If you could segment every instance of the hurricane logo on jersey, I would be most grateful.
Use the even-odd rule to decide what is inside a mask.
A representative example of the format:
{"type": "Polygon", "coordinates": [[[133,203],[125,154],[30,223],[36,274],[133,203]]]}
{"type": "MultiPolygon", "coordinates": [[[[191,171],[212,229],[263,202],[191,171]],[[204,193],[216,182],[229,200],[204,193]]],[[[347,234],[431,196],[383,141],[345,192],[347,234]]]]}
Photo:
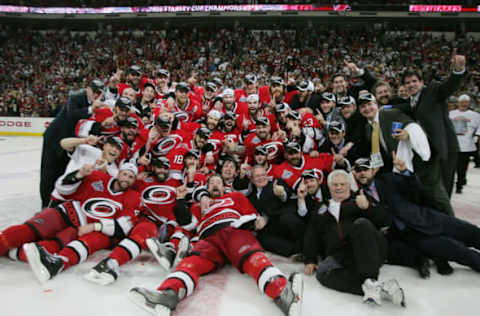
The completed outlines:
{"type": "Polygon", "coordinates": [[[142,192],[142,200],[144,204],[153,204],[162,205],[174,203],[176,198],[176,189],[170,186],[160,185],[155,185],[147,188],[142,192]]]}
{"type": "Polygon", "coordinates": [[[280,148],[282,145],[282,143],[278,142],[271,142],[263,145],[267,150],[267,158],[269,161],[275,159],[279,153],[280,148]]]}
{"type": "Polygon", "coordinates": [[[166,137],[161,140],[154,146],[153,145],[152,151],[155,156],[163,156],[167,155],[169,151],[177,146],[177,144],[181,143],[183,139],[180,135],[173,134],[166,137]]]}
{"type": "Polygon", "coordinates": [[[97,219],[102,219],[109,218],[115,215],[116,212],[122,210],[122,204],[116,201],[110,199],[102,198],[91,198],[86,201],[82,206],[82,211],[89,217],[97,219]]]}

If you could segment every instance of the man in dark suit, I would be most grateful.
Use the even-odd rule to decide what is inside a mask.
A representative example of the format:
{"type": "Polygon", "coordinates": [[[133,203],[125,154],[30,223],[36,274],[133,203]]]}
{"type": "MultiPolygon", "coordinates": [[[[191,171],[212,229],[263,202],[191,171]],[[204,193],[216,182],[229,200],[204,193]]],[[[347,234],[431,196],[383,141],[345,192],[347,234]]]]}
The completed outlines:
{"type": "MultiPolygon", "coordinates": [[[[430,146],[432,150],[432,155],[429,162],[431,167],[425,176],[419,173],[419,177],[424,181],[424,177],[430,177],[432,183],[437,182],[442,182],[448,195],[451,196],[452,190],[458,150],[459,146],[453,126],[449,118],[447,101],[448,97],[457,91],[461,86],[465,77],[465,68],[466,60],[464,55],[456,55],[456,50],[455,48],[451,59],[452,69],[452,73],[447,80],[441,83],[435,83],[425,86],[422,75],[419,71],[411,70],[405,71],[402,76],[402,82],[407,88],[410,95],[410,104],[400,104],[395,106],[418,122],[424,129],[429,138],[430,146]]],[[[444,197],[444,192],[433,192],[440,198],[444,197]]],[[[416,171],[421,172],[426,169],[416,171]]]]}
{"type": "Polygon", "coordinates": [[[296,205],[290,198],[292,191],[282,179],[269,180],[267,173],[264,167],[260,165],[256,165],[251,170],[251,180],[246,196],[261,216],[260,218],[265,224],[264,228],[257,232],[257,238],[262,246],[267,250],[287,257],[301,252],[301,244],[306,224],[300,217],[296,215],[296,205]]]}
{"type": "Polygon", "coordinates": [[[387,252],[387,242],[382,233],[377,229],[390,223],[390,216],[383,209],[370,204],[368,200],[362,193],[353,198],[350,188],[350,179],[348,173],[343,170],[334,170],[329,174],[327,182],[331,198],[323,203],[320,208],[312,214],[304,239],[305,273],[310,275],[317,268],[316,276],[321,284],[335,290],[364,296],[364,301],[371,301],[380,305],[382,300],[382,295],[396,304],[405,306],[403,291],[397,281],[393,279],[383,283],[377,281],[381,267],[385,261],[387,252]],[[320,253],[327,257],[317,264],[317,258],[320,253]]]}
{"type": "Polygon", "coordinates": [[[370,155],[372,162],[374,168],[380,168],[379,173],[392,172],[393,166],[393,161],[392,152],[397,152],[399,141],[404,141],[409,143],[413,148],[413,158],[408,162],[412,169],[419,173],[420,180],[423,185],[421,189],[421,195],[426,202],[431,206],[446,214],[453,215],[453,209],[441,182],[432,180],[436,180],[430,176],[430,172],[436,172],[435,168],[436,166],[429,161],[430,155],[429,145],[425,134],[421,128],[408,116],[399,110],[391,107],[386,107],[378,108],[378,104],[374,96],[369,93],[361,95],[358,100],[360,113],[367,119],[367,123],[365,132],[366,138],[365,144],[368,144],[368,148],[360,151],[370,155]],[[377,148],[380,154],[374,154],[375,146],[372,144],[375,142],[374,131],[378,127],[377,148]],[[402,128],[393,129],[394,122],[401,124],[402,128]],[[423,139],[423,145],[413,145],[420,142],[423,139]],[[414,137],[409,137],[411,132],[414,137]]]}
{"type": "Polygon", "coordinates": [[[63,173],[69,161],[67,154],[60,145],[60,140],[64,138],[75,136],[75,127],[78,121],[87,118],[93,114],[96,108],[103,106],[100,100],[103,95],[104,83],[98,79],[94,79],[90,83],[88,87],[72,93],[63,107],[57,116],[47,128],[43,136],[43,142],[40,173],[40,192],[42,203],[42,208],[47,206],[50,200],[50,195],[54,187],[55,182],[63,173]]]}
{"type": "Polygon", "coordinates": [[[407,244],[417,249],[424,254],[429,257],[447,261],[453,261],[470,267],[474,270],[480,272],[480,252],[470,249],[470,246],[480,251],[480,228],[465,221],[441,213],[429,207],[419,204],[419,194],[420,183],[415,175],[406,169],[405,162],[394,157],[395,168],[401,173],[385,173],[374,177],[373,168],[363,168],[355,171],[356,178],[365,194],[369,197],[372,204],[382,208],[392,215],[392,224],[390,228],[407,244]]]}

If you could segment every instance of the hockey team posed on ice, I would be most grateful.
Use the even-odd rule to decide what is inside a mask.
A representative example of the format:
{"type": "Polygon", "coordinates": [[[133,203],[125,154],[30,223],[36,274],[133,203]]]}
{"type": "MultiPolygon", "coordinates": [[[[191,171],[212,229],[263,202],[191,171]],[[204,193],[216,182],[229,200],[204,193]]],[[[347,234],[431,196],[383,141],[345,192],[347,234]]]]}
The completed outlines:
{"type": "Polygon", "coordinates": [[[98,250],[109,249],[108,254],[83,276],[86,281],[107,286],[122,277],[122,266],[136,259],[142,251],[150,251],[160,268],[170,272],[157,288],[133,287],[126,293],[133,302],[154,315],[170,315],[186,296],[192,295],[204,276],[230,263],[241,273],[248,274],[261,292],[271,298],[284,315],[301,316],[304,289],[302,275],[315,275],[321,286],[361,296],[359,300],[372,305],[393,304],[405,309],[408,295],[395,278],[379,281],[380,268],[385,263],[410,267],[418,271],[419,277],[428,279],[432,261],[441,275],[454,273],[449,260],[480,272],[480,228],[456,218],[450,200],[457,171],[457,193],[461,193],[467,167],[457,168],[456,160],[464,160],[460,154],[477,150],[473,137],[480,135],[480,114],[469,110],[470,97],[460,90],[468,70],[465,56],[453,49],[444,56],[449,62],[450,72],[439,82],[425,82],[421,71],[406,64],[400,82],[391,83],[377,79],[373,73],[348,59],[327,81],[305,77],[298,81],[288,75],[265,78],[247,70],[237,78],[242,84],[240,88],[228,87],[218,76],[199,81],[194,72],[175,83],[171,78],[176,70],[160,66],[152,73],[145,72],[141,62],[129,65],[107,78],[92,79],[83,89],[72,93],[44,134],[41,162],[40,190],[42,205],[30,219],[3,229],[0,233],[0,255],[28,263],[37,279],[44,283],[80,263],[98,250]],[[304,264],[304,272],[287,275],[273,264],[267,253],[274,253],[304,264]],[[457,109],[448,112],[451,95],[459,95],[457,109]]]}

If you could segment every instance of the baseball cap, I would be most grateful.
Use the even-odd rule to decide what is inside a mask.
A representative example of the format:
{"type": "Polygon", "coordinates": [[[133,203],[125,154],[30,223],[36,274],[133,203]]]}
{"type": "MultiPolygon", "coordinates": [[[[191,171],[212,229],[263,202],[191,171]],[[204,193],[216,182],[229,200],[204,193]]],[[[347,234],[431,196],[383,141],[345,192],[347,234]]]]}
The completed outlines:
{"type": "Polygon", "coordinates": [[[341,105],[347,105],[356,104],[355,98],[354,98],[351,96],[347,96],[343,97],[338,100],[338,104],[341,105]]]}
{"type": "Polygon", "coordinates": [[[266,155],[264,156],[268,155],[268,151],[266,147],[262,145],[260,146],[258,146],[255,148],[254,155],[266,155]]]}
{"type": "Polygon", "coordinates": [[[90,82],[89,86],[92,90],[94,92],[103,92],[104,88],[104,84],[103,81],[97,78],[98,79],[94,79],[90,82]]]}
{"type": "Polygon", "coordinates": [[[340,133],[345,131],[345,124],[343,122],[339,121],[330,121],[328,124],[328,130],[332,129],[340,133]]]}
{"type": "Polygon", "coordinates": [[[123,149],[124,143],[122,139],[116,136],[110,136],[105,139],[105,143],[107,143],[116,146],[121,150],[123,149]]]}
{"type": "Polygon", "coordinates": [[[210,117],[212,117],[218,120],[222,119],[223,113],[217,110],[213,109],[209,111],[207,116],[210,117]]]}
{"type": "Polygon", "coordinates": [[[256,125],[261,125],[270,126],[270,120],[269,122],[268,118],[264,117],[260,117],[256,119],[255,122],[256,125]]]}
{"type": "Polygon", "coordinates": [[[205,89],[214,92],[217,90],[217,87],[215,83],[211,82],[207,82],[205,86],[205,89]]]}
{"type": "Polygon", "coordinates": [[[128,170],[134,173],[135,175],[135,177],[138,173],[138,169],[136,165],[132,163],[128,162],[126,162],[122,164],[119,169],[120,171],[124,170],[128,170]]]}
{"type": "Polygon", "coordinates": [[[196,149],[191,149],[187,151],[184,155],[185,158],[189,156],[192,156],[196,158],[196,159],[200,159],[201,155],[200,151],[196,149]]]}
{"type": "Polygon", "coordinates": [[[158,77],[160,76],[164,76],[168,78],[170,75],[169,71],[163,68],[157,68],[156,72],[156,76],[158,77]]]}
{"type": "Polygon", "coordinates": [[[129,73],[137,75],[142,75],[142,70],[140,66],[136,65],[131,65],[129,69],[129,73]]]}
{"type": "Polygon", "coordinates": [[[207,138],[207,139],[211,136],[211,132],[208,128],[202,127],[196,130],[195,134],[201,136],[199,137],[207,138]]]}
{"type": "Polygon", "coordinates": [[[301,116],[299,112],[295,111],[291,111],[287,114],[287,118],[291,118],[297,120],[301,120],[301,116]]]}
{"type": "Polygon", "coordinates": [[[139,124],[138,123],[137,119],[131,116],[129,116],[124,120],[118,123],[119,126],[133,127],[137,128],[139,124]]]}
{"type": "Polygon", "coordinates": [[[249,96],[248,94],[247,101],[248,102],[257,102],[259,101],[259,97],[258,94],[250,94],[249,96]]]}
{"type": "Polygon", "coordinates": [[[190,91],[190,85],[189,87],[188,83],[184,82],[180,82],[176,84],[175,91],[180,90],[190,91]]]}
{"type": "Polygon", "coordinates": [[[372,101],[376,101],[376,99],[374,95],[370,93],[366,92],[368,93],[364,93],[358,96],[358,103],[361,104],[366,103],[372,101]]]}
{"type": "Polygon", "coordinates": [[[227,111],[223,116],[224,121],[225,120],[228,119],[232,120],[236,120],[238,116],[237,114],[231,111],[227,111]]]}
{"type": "Polygon", "coordinates": [[[290,141],[292,142],[288,142],[285,146],[285,149],[287,153],[290,152],[301,152],[301,149],[300,144],[299,144],[295,141],[290,141]]]}
{"type": "Polygon", "coordinates": [[[280,103],[276,104],[275,108],[275,112],[280,113],[282,113],[289,110],[290,108],[288,104],[289,103],[282,102],[284,103],[280,103]]]}
{"type": "Polygon", "coordinates": [[[284,85],[284,81],[281,77],[277,76],[272,76],[270,79],[270,83],[271,85],[275,84],[280,85],[284,85]]]}
{"type": "Polygon", "coordinates": [[[301,81],[297,86],[298,90],[301,91],[306,91],[308,88],[309,83],[308,82],[304,80],[305,81],[301,81]]]}
{"type": "Polygon", "coordinates": [[[311,169],[308,169],[304,170],[301,176],[303,178],[314,178],[318,180],[319,180],[319,176],[318,175],[315,171],[316,170],[311,169]]]}
{"type": "Polygon", "coordinates": [[[355,170],[358,170],[362,168],[365,169],[371,169],[372,167],[371,162],[369,158],[357,158],[359,159],[355,160],[354,167],[355,170]]]}
{"type": "Polygon", "coordinates": [[[255,74],[247,74],[244,79],[245,83],[250,84],[256,83],[257,82],[257,78],[255,74]]]}
{"type": "Polygon", "coordinates": [[[217,86],[217,87],[221,87],[223,86],[223,82],[220,78],[216,77],[212,79],[213,81],[217,86]]]}
{"type": "Polygon", "coordinates": [[[223,89],[222,96],[229,95],[234,96],[234,90],[229,88],[224,90],[223,89]]]}
{"type": "Polygon", "coordinates": [[[132,103],[130,99],[126,97],[121,97],[116,101],[115,106],[117,107],[121,110],[131,110],[132,103]]]}
{"type": "Polygon", "coordinates": [[[152,163],[152,165],[158,167],[162,167],[162,166],[167,168],[168,170],[170,167],[170,163],[169,159],[163,156],[161,156],[159,157],[153,158],[152,163]]]}
{"type": "Polygon", "coordinates": [[[156,93],[156,87],[155,83],[152,80],[148,79],[150,80],[146,81],[143,87],[144,88],[146,88],[148,86],[152,87],[156,93]]]}
{"type": "Polygon", "coordinates": [[[159,126],[160,127],[169,127],[171,126],[171,122],[170,122],[169,118],[163,117],[160,115],[156,118],[155,123],[155,124],[159,126]]]}
{"type": "Polygon", "coordinates": [[[321,94],[321,100],[326,100],[332,102],[336,102],[336,99],[334,94],[333,93],[325,92],[321,94]]]}

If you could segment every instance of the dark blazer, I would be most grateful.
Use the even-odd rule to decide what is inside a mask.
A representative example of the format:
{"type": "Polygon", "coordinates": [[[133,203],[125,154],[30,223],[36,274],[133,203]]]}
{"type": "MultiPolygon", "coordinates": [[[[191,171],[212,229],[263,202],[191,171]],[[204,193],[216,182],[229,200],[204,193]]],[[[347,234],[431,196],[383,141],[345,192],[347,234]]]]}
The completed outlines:
{"type": "Polygon", "coordinates": [[[349,236],[352,230],[355,220],[359,218],[367,218],[378,228],[386,226],[390,224],[391,218],[389,214],[381,207],[371,207],[367,210],[363,210],[358,207],[355,202],[355,197],[353,197],[341,203],[339,223],[337,223],[336,219],[326,210],[327,204],[321,209],[312,215],[304,239],[304,253],[306,258],[305,263],[317,263],[317,254],[322,253],[326,256],[333,255],[343,250],[344,247],[349,244],[349,236]],[[322,244],[324,248],[322,252],[322,244]]]}
{"type": "MultiPolygon", "coordinates": [[[[380,128],[382,135],[384,141],[387,148],[386,151],[381,144],[380,149],[384,163],[384,167],[381,168],[381,172],[391,172],[393,167],[393,162],[392,151],[396,151],[398,144],[398,140],[395,140],[392,136],[392,125],[394,121],[403,123],[403,127],[413,122],[414,122],[411,118],[399,110],[392,108],[379,108],[379,116],[380,128]]],[[[368,156],[371,151],[371,139],[373,128],[368,121],[365,126],[365,143],[368,148],[368,156]]]]}
{"type": "Polygon", "coordinates": [[[420,95],[417,105],[414,109],[407,103],[399,104],[395,106],[418,122],[424,129],[429,139],[432,152],[437,153],[441,159],[447,159],[448,152],[457,152],[459,147],[453,126],[449,118],[447,100],[447,98],[459,89],[463,82],[466,73],[458,75],[452,73],[448,79],[441,83],[433,83],[423,88],[420,95]]]}
{"type": "Polygon", "coordinates": [[[287,194],[287,198],[286,202],[282,202],[282,200],[273,193],[273,186],[274,180],[270,180],[264,188],[263,188],[259,198],[257,198],[257,188],[251,183],[249,184],[249,188],[246,196],[251,203],[256,208],[260,215],[265,215],[271,218],[284,214],[286,204],[288,204],[291,195],[293,191],[282,179],[277,179],[277,184],[278,184],[284,187],[287,194]]]}
{"type": "Polygon", "coordinates": [[[88,110],[89,104],[87,96],[86,89],[82,89],[72,93],[69,97],[66,103],[56,117],[48,127],[43,135],[44,141],[44,146],[56,151],[57,155],[62,155],[63,151],[60,145],[60,140],[66,137],[75,137],[75,127],[78,121],[89,117],[88,110]]]}
{"type": "MultiPolygon", "coordinates": [[[[412,174],[406,175],[395,173],[386,173],[377,176],[374,181],[380,200],[376,202],[378,206],[382,207],[388,212],[403,223],[406,227],[423,233],[429,235],[435,235],[440,234],[443,230],[444,221],[447,216],[431,208],[422,205],[419,197],[420,183],[416,175],[412,174]]],[[[364,190],[365,194],[369,194],[364,190]]]]}

